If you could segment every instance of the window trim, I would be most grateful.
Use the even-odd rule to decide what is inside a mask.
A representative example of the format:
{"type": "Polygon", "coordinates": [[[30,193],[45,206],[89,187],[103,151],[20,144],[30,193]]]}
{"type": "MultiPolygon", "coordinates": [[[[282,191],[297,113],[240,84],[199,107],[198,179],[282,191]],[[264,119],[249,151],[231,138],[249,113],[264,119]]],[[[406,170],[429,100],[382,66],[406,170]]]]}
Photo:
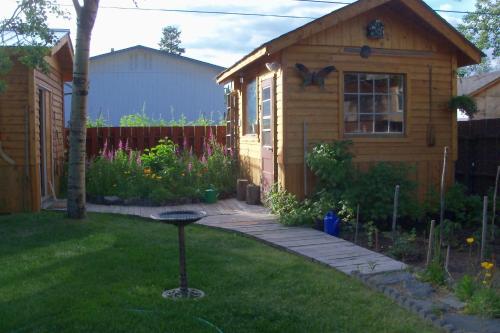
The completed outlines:
{"type": "MultiPolygon", "coordinates": [[[[379,72],[358,70],[353,68],[348,70],[342,71],[339,73],[341,78],[340,82],[339,97],[340,101],[339,120],[341,124],[341,132],[343,137],[351,139],[355,141],[373,141],[375,142],[381,139],[383,140],[398,141],[408,141],[408,129],[409,127],[407,113],[408,115],[409,96],[408,92],[410,88],[409,85],[409,74],[406,72],[388,72],[390,71],[379,72]],[[403,128],[402,132],[346,132],[345,125],[345,116],[344,99],[346,94],[357,95],[358,97],[358,106],[359,104],[359,98],[361,95],[376,96],[375,92],[369,93],[345,93],[345,76],[350,74],[358,74],[393,75],[399,75],[403,77],[403,125],[402,123],[403,128]]],[[[359,85],[359,79],[358,82],[358,91],[360,90],[359,85]]]]}

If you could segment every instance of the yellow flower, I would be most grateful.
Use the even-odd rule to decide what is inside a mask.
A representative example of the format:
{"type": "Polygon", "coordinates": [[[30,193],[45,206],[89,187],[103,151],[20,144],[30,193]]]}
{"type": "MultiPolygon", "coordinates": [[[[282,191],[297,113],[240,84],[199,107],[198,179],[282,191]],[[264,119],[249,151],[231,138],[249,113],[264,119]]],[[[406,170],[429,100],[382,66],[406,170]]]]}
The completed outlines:
{"type": "Polygon", "coordinates": [[[157,176],[155,177],[157,180],[161,180],[163,178],[161,176],[157,176]]]}
{"type": "Polygon", "coordinates": [[[485,273],[485,277],[489,278],[493,275],[491,273],[487,272],[485,273]]]}
{"type": "Polygon", "coordinates": [[[489,270],[493,268],[494,266],[494,264],[486,261],[481,263],[481,267],[482,267],[487,270],[489,270]]]}
{"type": "Polygon", "coordinates": [[[144,174],[151,174],[151,169],[150,168],[146,168],[143,170],[144,174]]]}
{"type": "Polygon", "coordinates": [[[474,242],[474,238],[472,237],[470,237],[466,239],[466,242],[470,245],[474,242]]]}

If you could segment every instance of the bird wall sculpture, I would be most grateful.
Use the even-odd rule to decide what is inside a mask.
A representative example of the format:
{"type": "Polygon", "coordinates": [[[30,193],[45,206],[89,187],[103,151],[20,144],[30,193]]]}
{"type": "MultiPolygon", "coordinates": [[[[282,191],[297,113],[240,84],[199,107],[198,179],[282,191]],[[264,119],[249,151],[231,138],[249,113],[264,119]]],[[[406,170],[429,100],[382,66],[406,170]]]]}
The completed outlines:
{"type": "Polygon", "coordinates": [[[305,65],[298,63],[295,66],[297,70],[301,76],[303,80],[302,87],[305,87],[311,85],[318,85],[322,89],[324,89],[324,82],[327,75],[336,70],[335,66],[328,66],[324,68],[317,72],[310,71],[305,65]]]}

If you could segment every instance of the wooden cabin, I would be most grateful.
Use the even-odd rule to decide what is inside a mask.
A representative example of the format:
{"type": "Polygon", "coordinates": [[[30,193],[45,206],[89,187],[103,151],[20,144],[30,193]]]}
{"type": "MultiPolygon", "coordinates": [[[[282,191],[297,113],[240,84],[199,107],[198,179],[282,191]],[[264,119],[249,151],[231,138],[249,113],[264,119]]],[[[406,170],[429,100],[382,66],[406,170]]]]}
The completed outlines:
{"type": "Polygon", "coordinates": [[[57,195],[60,184],[60,179],[63,173],[64,152],[63,137],[64,133],[63,92],[63,83],[72,80],[73,54],[73,48],[69,35],[69,31],[56,31],[57,41],[46,58],[51,70],[47,73],[23,65],[13,58],[14,63],[13,67],[7,75],[1,78],[7,83],[7,90],[0,94],[0,213],[6,213],[26,211],[38,211],[52,198],[57,195]]]}
{"type": "MultiPolygon", "coordinates": [[[[438,184],[445,145],[450,148],[449,162],[457,159],[457,131],[456,114],[447,109],[448,100],[456,93],[456,71],[458,67],[479,63],[484,54],[421,0],[359,0],[263,44],[217,76],[217,82],[233,87],[228,103],[229,119],[236,119],[231,130],[237,148],[243,171],[251,182],[261,185],[262,192],[266,192],[272,183],[277,182],[286,189],[301,198],[310,193],[312,176],[305,165],[305,154],[317,143],[338,140],[352,140],[357,167],[365,169],[377,161],[405,162],[415,166],[415,178],[419,184],[419,194],[423,195],[431,184],[438,184]],[[335,70],[326,75],[329,66],[334,66],[335,70]]],[[[453,163],[449,163],[448,182],[453,178],[453,163]]]]}

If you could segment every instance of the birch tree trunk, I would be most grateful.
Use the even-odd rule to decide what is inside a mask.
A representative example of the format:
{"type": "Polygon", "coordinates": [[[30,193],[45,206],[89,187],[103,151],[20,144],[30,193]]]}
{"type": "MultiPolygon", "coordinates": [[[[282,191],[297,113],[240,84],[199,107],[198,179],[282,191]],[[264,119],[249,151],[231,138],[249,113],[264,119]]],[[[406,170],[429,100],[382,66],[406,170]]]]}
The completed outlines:
{"type": "Polygon", "coordinates": [[[70,123],[69,148],[68,187],[67,214],[69,218],[81,219],[86,216],[85,164],[86,154],[86,131],[87,109],[89,56],[91,36],[99,5],[99,0],[83,0],[83,5],[80,5],[79,0],[73,0],[74,5],[77,18],[77,33],[73,69],[72,97],[70,123]]]}

